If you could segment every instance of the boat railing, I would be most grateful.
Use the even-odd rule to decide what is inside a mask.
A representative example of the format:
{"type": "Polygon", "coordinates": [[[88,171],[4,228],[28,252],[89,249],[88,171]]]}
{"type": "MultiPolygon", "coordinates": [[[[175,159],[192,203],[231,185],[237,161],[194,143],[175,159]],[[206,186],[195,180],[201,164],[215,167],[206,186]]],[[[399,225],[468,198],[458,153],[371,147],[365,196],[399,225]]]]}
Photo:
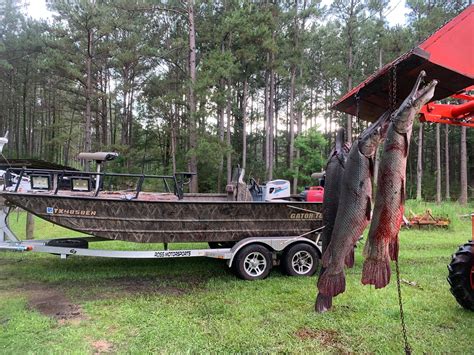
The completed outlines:
{"type": "MultiPolygon", "coordinates": [[[[31,189],[54,191],[55,196],[64,185],[64,181],[68,178],[71,179],[86,180],[89,182],[88,187],[81,191],[86,191],[91,192],[91,188],[90,184],[95,177],[96,187],[92,196],[97,197],[102,190],[101,188],[106,178],[133,178],[137,179],[136,188],[132,189],[135,195],[131,199],[137,199],[143,190],[143,185],[147,179],[155,179],[162,180],[165,189],[167,193],[172,193],[178,197],[178,199],[183,199],[184,191],[184,186],[189,184],[192,178],[195,173],[185,172],[181,172],[170,175],[155,175],[127,173],[90,172],[70,170],[36,169],[22,168],[7,168],[5,175],[5,179],[4,190],[9,186],[14,186],[13,191],[17,193],[25,176],[31,179],[39,178],[43,178],[39,185],[35,187],[34,182],[30,180],[31,189]],[[11,175],[15,175],[16,183],[7,184],[7,181],[11,175]]],[[[73,185],[71,181],[71,190],[75,192],[73,185]]]]}

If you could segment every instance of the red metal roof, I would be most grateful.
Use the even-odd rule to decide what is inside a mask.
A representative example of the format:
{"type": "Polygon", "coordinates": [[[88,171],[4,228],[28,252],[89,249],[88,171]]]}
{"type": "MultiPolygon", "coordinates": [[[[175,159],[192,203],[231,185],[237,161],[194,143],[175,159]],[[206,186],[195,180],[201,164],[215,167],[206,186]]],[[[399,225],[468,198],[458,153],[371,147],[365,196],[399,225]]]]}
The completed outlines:
{"type": "Polygon", "coordinates": [[[469,86],[474,84],[474,5],[471,5],[453,19],[447,23],[419,45],[371,75],[364,81],[354,88],[333,104],[332,109],[356,116],[356,95],[359,94],[359,118],[363,120],[374,121],[389,107],[389,79],[391,69],[396,65],[397,75],[397,105],[410,93],[420,71],[425,70],[427,74],[426,82],[436,78],[439,82],[432,101],[443,99],[469,86]]]}

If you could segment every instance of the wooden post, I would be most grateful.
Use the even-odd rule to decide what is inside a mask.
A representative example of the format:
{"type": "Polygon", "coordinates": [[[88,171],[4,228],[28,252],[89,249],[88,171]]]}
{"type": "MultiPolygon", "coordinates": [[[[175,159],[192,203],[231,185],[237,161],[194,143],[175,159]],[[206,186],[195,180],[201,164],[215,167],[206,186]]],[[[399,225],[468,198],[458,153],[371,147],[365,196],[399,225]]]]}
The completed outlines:
{"type": "Polygon", "coordinates": [[[26,222],[26,239],[29,240],[34,239],[34,232],[35,222],[34,215],[28,212],[27,211],[26,222]]]}

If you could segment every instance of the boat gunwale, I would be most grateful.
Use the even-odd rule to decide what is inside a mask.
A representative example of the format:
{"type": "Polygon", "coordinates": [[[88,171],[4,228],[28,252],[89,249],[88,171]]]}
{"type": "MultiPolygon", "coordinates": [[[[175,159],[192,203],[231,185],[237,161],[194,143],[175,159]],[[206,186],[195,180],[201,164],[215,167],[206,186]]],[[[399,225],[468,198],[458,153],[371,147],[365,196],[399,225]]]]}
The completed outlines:
{"type": "Polygon", "coordinates": [[[149,200],[114,198],[105,198],[90,196],[84,196],[52,195],[37,193],[29,193],[9,191],[0,191],[0,196],[7,200],[9,195],[18,196],[28,196],[44,198],[61,199],[66,199],[100,201],[107,202],[111,201],[115,202],[134,203],[160,203],[191,204],[238,204],[261,205],[286,204],[317,205],[322,205],[322,202],[294,201],[211,201],[213,200],[205,201],[170,200],[149,200]]]}

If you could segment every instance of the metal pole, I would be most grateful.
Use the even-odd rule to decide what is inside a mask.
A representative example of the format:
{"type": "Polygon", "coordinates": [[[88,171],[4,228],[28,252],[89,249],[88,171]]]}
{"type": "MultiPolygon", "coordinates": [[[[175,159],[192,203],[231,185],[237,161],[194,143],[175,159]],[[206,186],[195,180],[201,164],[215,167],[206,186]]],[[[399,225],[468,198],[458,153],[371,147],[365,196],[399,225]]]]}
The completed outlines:
{"type": "Polygon", "coordinates": [[[95,192],[95,196],[97,196],[100,188],[100,180],[101,174],[100,176],[101,170],[101,163],[100,161],[96,161],[97,169],[96,181],[95,192]]]}

